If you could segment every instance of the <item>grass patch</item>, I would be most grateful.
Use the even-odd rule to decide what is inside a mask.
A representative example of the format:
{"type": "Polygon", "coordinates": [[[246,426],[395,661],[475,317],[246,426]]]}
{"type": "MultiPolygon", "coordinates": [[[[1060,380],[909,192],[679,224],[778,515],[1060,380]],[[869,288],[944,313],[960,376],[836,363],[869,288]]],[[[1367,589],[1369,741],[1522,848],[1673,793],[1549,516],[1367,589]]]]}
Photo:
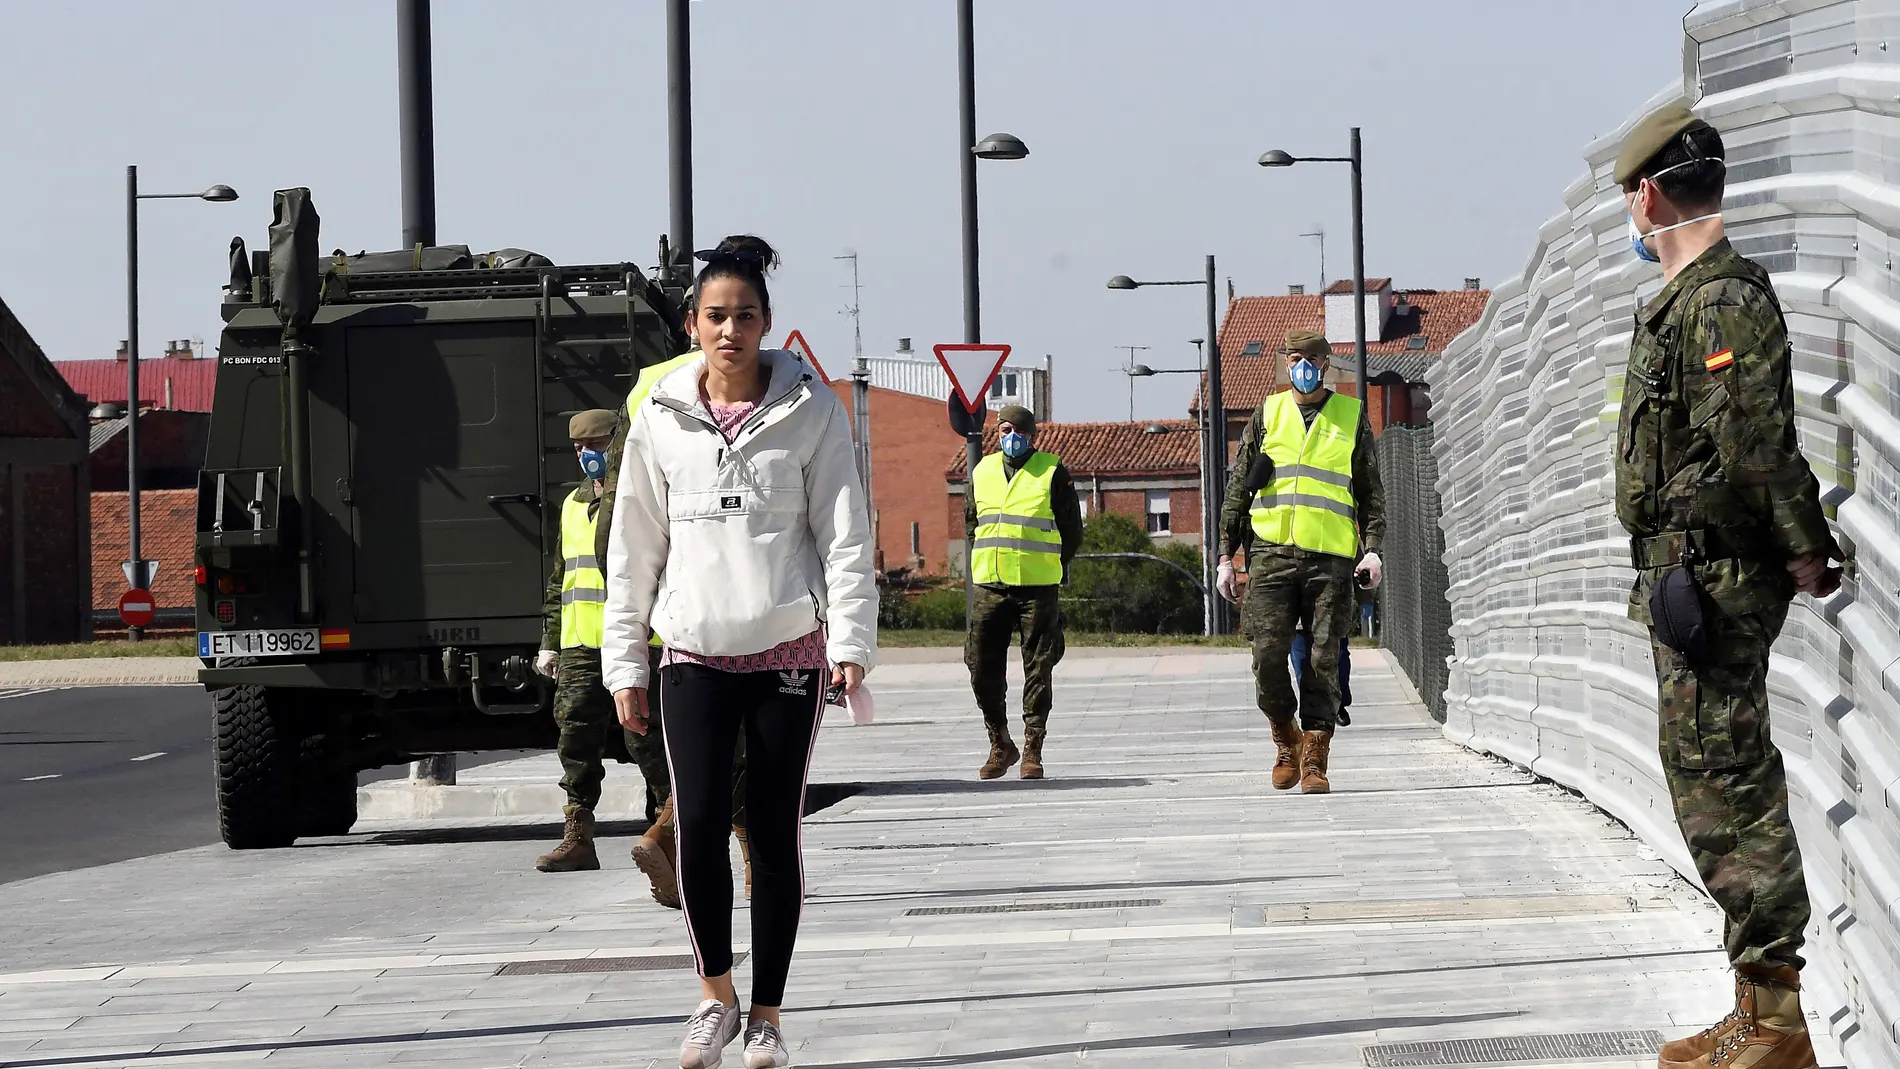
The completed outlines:
{"type": "Polygon", "coordinates": [[[156,657],[197,656],[196,638],[147,639],[136,643],[123,641],[17,646],[0,646],[0,662],[12,662],[63,659],[116,657],[156,657]]]}

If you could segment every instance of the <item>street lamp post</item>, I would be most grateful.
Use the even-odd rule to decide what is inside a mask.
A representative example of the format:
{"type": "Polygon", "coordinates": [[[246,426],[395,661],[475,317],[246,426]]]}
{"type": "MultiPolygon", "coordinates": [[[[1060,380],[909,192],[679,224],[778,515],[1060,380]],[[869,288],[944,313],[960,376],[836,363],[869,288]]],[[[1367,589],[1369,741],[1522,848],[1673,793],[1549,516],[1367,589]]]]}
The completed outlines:
{"type": "MultiPolygon", "coordinates": [[[[136,165],[127,165],[127,366],[127,413],[126,442],[128,474],[128,583],[149,589],[151,578],[141,555],[140,530],[138,436],[139,412],[138,260],[138,201],[146,199],[200,199],[213,202],[237,201],[238,195],[231,187],[219,184],[196,193],[148,194],[139,192],[136,165]]],[[[143,628],[127,626],[128,641],[140,641],[143,628]]]]}
{"type": "MultiPolygon", "coordinates": [[[[958,0],[959,154],[961,189],[964,343],[981,343],[976,168],[977,159],[1019,160],[1030,154],[1022,140],[1006,133],[993,134],[979,142],[975,134],[975,120],[973,0],[958,0]]],[[[982,437],[979,429],[966,437],[966,502],[974,492],[974,470],[981,459],[982,437]]],[[[974,608],[973,551],[966,538],[964,557],[967,625],[974,608]]]]}
{"type": "MultiPolygon", "coordinates": [[[[1218,597],[1213,581],[1215,556],[1220,552],[1213,528],[1208,522],[1207,504],[1210,497],[1210,481],[1212,449],[1212,437],[1206,429],[1207,405],[1202,405],[1196,416],[1196,427],[1199,452],[1203,563],[1202,576],[1204,611],[1204,635],[1215,635],[1220,625],[1217,603],[1218,597]]],[[[1143,364],[1134,364],[1126,370],[1131,386],[1135,378],[1169,374],[1204,374],[1204,368],[1156,369],[1143,364]]],[[[1159,423],[1147,427],[1147,433],[1165,433],[1167,428],[1159,423]]]]}
{"type": "MultiPolygon", "coordinates": [[[[1227,460],[1226,423],[1222,384],[1223,380],[1218,335],[1216,279],[1216,259],[1212,254],[1205,256],[1205,275],[1204,279],[1148,282],[1137,281],[1126,275],[1117,275],[1107,282],[1108,289],[1131,290],[1147,286],[1205,286],[1206,344],[1206,389],[1201,403],[1208,416],[1208,463],[1206,467],[1207,492],[1203,496],[1204,508],[1213,521],[1203,524],[1208,535],[1207,568],[1214,569],[1221,550],[1216,532],[1225,486],[1225,465],[1227,460]]],[[[1217,600],[1211,605],[1215,630],[1222,633],[1226,630],[1225,609],[1217,600]]]]}
{"type": "Polygon", "coordinates": [[[1358,399],[1363,406],[1369,406],[1367,378],[1363,208],[1362,185],[1362,161],[1360,127],[1352,127],[1350,133],[1350,155],[1343,157],[1296,157],[1277,149],[1266,152],[1257,160],[1261,167],[1285,167],[1304,162],[1342,162],[1351,164],[1351,197],[1354,271],[1355,346],[1358,399]]]}

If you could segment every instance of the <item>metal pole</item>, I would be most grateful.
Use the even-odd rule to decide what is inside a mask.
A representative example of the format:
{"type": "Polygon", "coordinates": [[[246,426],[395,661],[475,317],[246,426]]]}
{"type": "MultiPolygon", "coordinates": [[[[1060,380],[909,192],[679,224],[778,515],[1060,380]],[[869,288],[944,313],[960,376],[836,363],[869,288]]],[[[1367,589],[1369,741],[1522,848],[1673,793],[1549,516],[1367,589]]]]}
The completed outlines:
{"type": "MultiPolygon", "coordinates": [[[[133,562],[135,574],[141,570],[138,563],[141,559],[138,441],[139,407],[138,274],[138,186],[136,165],[127,165],[127,335],[127,425],[126,430],[128,513],[128,559],[133,562]]],[[[140,641],[142,628],[127,626],[128,641],[140,641]]]]}
{"type": "MultiPolygon", "coordinates": [[[[429,0],[398,0],[398,35],[402,235],[404,249],[433,246],[436,242],[436,223],[433,143],[432,56],[429,0]]],[[[452,753],[425,757],[411,764],[411,783],[420,786],[444,786],[456,784],[457,756],[452,753]]],[[[286,353],[292,359],[291,372],[300,379],[307,375],[308,353],[286,353]]],[[[292,411],[300,429],[307,428],[307,412],[292,411]]],[[[308,539],[299,551],[309,554],[308,539]]]]}
{"type": "Polygon", "coordinates": [[[1357,394],[1363,413],[1369,412],[1367,390],[1367,349],[1365,303],[1364,236],[1363,224],[1361,146],[1360,128],[1354,126],[1351,130],[1352,205],[1354,257],[1355,339],[1357,394]]]}
{"type": "MultiPolygon", "coordinates": [[[[1210,513],[1217,529],[1220,521],[1225,484],[1225,467],[1227,460],[1226,418],[1222,386],[1223,378],[1218,332],[1216,277],[1216,257],[1210,254],[1205,259],[1207,362],[1207,388],[1206,407],[1209,413],[1209,451],[1210,513]]],[[[1217,630],[1225,633],[1227,608],[1217,597],[1214,604],[1217,630]]],[[[1214,539],[1216,557],[1222,552],[1218,531],[1214,539]]]]}
{"type": "MultiPolygon", "coordinates": [[[[973,0],[957,0],[957,20],[959,127],[958,151],[961,183],[964,343],[973,344],[981,342],[976,178],[973,28],[973,0]]],[[[980,432],[966,438],[966,507],[973,494],[975,468],[981,460],[982,439],[980,432]]],[[[964,562],[967,627],[974,610],[973,551],[966,531],[964,562]]]]}
{"type": "MultiPolygon", "coordinates": [[[[1212,440],[1207,428],[1211,426],[1208,405],[1203,394],[1196,417],[1196,428],[1201,460],[1200,487],[1203,558],[1202,572],[1204,589],[1204,635],[1211,636],[1217,633],[1218,618],[1215,557],[1219,550],[1214,544],[1213,526],[1209,523],[1210,476],[1212,469],[1212,440]]],[[[1204,347],[1200,354],[1201,372],[1205,372],[1204,347]]]]}
{"type": "Polygon", "coordinates": [[[404,250],[436,244],[432,93],[432,62],[429,0],[398,0],[398,36],[402,235],[404,250]]]}
{"type": "MultiPolygon", "coordinates": [[[[673,254],[683,266],[681,283],[690,287],[693,259],[692,120],[689,0],[667,0],[668,107],[670,226],[670,241],[673,254]]],[[[665,265],[670,274],[675,265],[665,265]]]]}

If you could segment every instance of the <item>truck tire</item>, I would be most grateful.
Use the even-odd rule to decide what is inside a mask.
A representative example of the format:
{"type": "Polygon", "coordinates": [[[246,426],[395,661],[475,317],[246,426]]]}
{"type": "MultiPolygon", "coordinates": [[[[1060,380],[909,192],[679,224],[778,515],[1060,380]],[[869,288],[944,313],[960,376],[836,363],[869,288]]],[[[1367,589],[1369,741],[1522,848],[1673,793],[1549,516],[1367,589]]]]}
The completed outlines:
{"type": "Polygon", "coordinates": [[[228,847],[239,850],[289,847],[296,839],[295,788],[297,741],[290,696],[282,689],[247,685],[213,690],[214,720],[215,784],[221,838],[228,847]]]}
{"type": "Polygon", "coordinates": [[[302,740],[297,771],[297,819],[296,834],[300,837],[327,837],[347,835],[357,820],[357,774],[353,768],[341,762],[328,735],[309,735],[302,740]]]}

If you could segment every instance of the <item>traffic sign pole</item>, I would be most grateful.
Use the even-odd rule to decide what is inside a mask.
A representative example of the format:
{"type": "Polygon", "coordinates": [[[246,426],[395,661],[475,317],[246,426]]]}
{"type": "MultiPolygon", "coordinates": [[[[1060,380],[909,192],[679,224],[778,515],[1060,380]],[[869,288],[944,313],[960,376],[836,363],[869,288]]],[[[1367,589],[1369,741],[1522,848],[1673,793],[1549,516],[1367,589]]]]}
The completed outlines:
{"type": "MultiPolygon", "coordinates": [[[[975,468],[982,459],[982,426],[987,413],[985,396],[992,381],[1003,365],[1012,349],[1009,345],[972,342],[957,344],[940,344],[933,347],[934,354],[950,380],[953,390],[950,402],[954,408],[958,400],[972,416],[983,415],[966,434],[966,507],[973,500],[975,468]]],[[[970,625],[974,602],[973,537],[966,530],[964,567],[966,584],[966,628],[970,625]]]]}

